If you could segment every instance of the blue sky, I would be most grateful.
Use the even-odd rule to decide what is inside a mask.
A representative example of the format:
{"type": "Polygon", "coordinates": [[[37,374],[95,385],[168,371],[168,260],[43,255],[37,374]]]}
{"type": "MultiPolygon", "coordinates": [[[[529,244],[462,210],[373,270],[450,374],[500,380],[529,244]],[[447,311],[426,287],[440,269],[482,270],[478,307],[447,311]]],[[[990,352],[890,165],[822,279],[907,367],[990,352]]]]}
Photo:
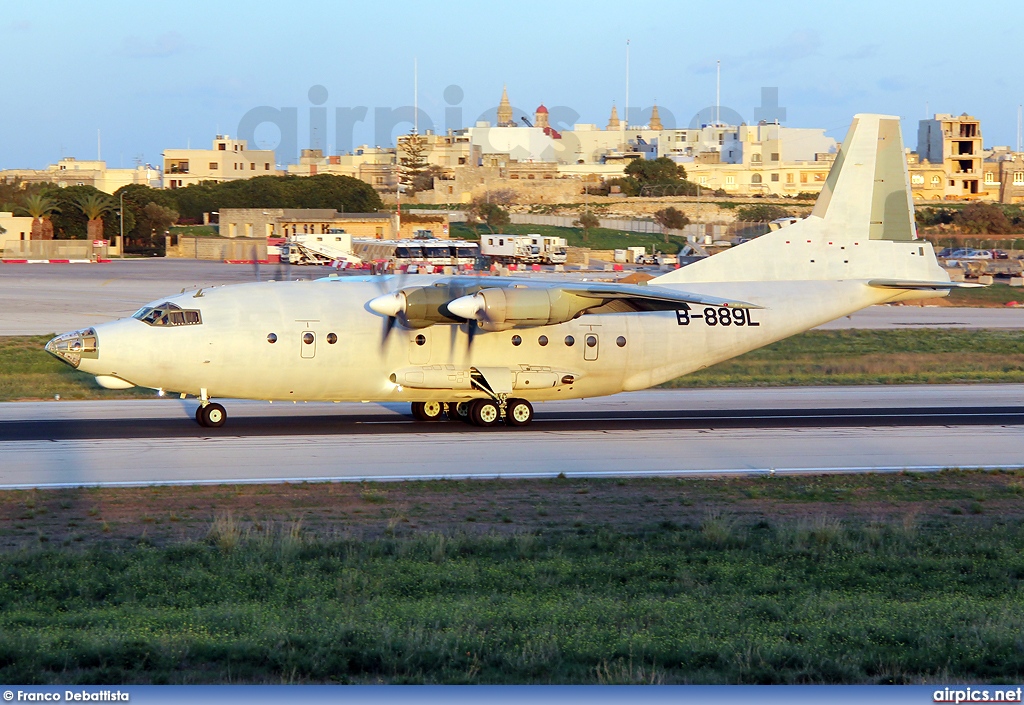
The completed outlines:
{"type": "MultiPolygon", "coordinates": [[[[453,0],[441,3],[292,1],[65,2],[38,0],[32,3],[7,3],[0,24],[0,48],[7,63],[0,101],[0,168],[40,168],[64,156],[96,158],[98,128],[102,135],[102,154],[110,166],[131,166],[137,158],[157,165],[163,148],[208,147],[215,133],[237,134],[243,117],[259,106],[295,108],[297,147],[317,145],[336,152],[340,143],[389,143],[393,134],[409,131],[405,124],[388,131],[374,111],[412,105],[414,58],[418,64],[419,106],[436,128],[445,128],[445,108],[461,110],[462,122],[470,124],[496,106],[504,83],[515,107],[529,113],[542,101],[555,116],[604,125],[614,100],[621,111],[625,101],[625,43],[630,40],[630,106],[647,109],[656,99],[664,121],[682,126],[715,101],[715,61],[722,60],[721,104],[752,121],[762,87],[778,87],[788,126],[825,128],[839,140],[855,112],[884,112],[903,116],[907,146],[916,147],[916,123],[926,112],[968,112],[980,118],[986,146],[1016,143],[1016,106],[1024,101],[1024,71],[1016,60],[1024,12],[1018,3],[797,1],[704,3],[680,2],[492,2],[453,0]],[[338,139],[334,109],[367,107],[366,119],[338,139]],[[328,109],[326,135],[310,131],[312,86],[327,89],[312,97],[328,109]]],[[[280,138],[277,127],[265,123],[254,130],[256,146],[274,146],[280,138]]]]}

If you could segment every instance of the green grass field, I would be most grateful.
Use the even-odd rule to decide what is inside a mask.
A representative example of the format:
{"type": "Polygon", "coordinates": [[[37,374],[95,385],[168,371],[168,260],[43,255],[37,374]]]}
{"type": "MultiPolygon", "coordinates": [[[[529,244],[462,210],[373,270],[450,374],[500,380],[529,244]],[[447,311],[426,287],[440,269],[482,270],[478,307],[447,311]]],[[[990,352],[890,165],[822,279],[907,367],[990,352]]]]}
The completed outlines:
{"type": "MultiPolygon", "coordinates": [[[[987,382],[1024,382],[1024,332],[1012,330],[921,329],[870,331],[814,331],[799,335],[663,385],[669,387],[810,385],[987,382]]],[[[151,396],[153,391],[136,389],[113,391],[101,389],[91,376],[75,371],[42,351],[48,336],[0,337],[0,402],[22,399],[51,399],[58,393],[62,399],[107,399],[151,396]]]]}
{"type": "Polygon", "coordinates": [[[105,390],[98,385],[92,376],[81,373],[64,364],[44,351],[43,347],[52,336],[0,336],[0,401],[12,401],[22,399],[52,399],[59,394],[62,399],[101,399],[130,398],[153,395],[152,390],[131,389],[120,391],[105,390]]]}
{"type": "Polygon", "coordinates": [[[1011,287],[1007,284],[999,283],[981,288],[952,289],[947,301],[954,306],[979,306],[983,307],[1002,306],[1010,302],[1016,302],[1024,304],[1024,288],[1018,287],[1011,287]]]}
{"type": "Polygon", "coordinates": [[[835,385],[846,384],[887,384],[983,382],[1024,382],[1024,331],[1009,330],[916,329],[912,330],[864,330],[814,331],[801,334],[667,383],[665,387],[835,385]]]}
{"type": "MultiPolygon", "coordinates": [[[[699,519],[658,519],[630,503],[619,508],[632,513],[629,527],[608,527],[585,515],[552,517],[546,528],[509,533],[419,532],[408,528],[373,538],[347,534],[341,521],[332,536],[306,536],[299,523],[246,528],[223,514],[213,520],[206,538],[152,546],[143,534],[130,543],[96,542],[0,552],[0,680],[9,683],[819,683],[1018,682],[1024,673],[1024,520],[988,514],[1004,496],[1019,504],[1023,492],[1020,474],[1003,474],[971,502],[969,511],[949,511],[949,477],[888,476],[877,481],[906,487],[880,501],[891,517],[870,519],[873,478],[781,478],[737,481],[669,480],[642,483],[646,491],[684,511],[705,484],[743,490],[742,503],[761,503],[759,514],[707,508],[699,519]],[[800,518],[773,517],[774,507],[800,500],[860,508],[862,516],[834,517],[816,503],[800,518]],[[907,498],[933,502],[923,516],[907,498]]],[[[613,497],[619,483],[576,481],[563,490],[586,504],[592,491],[613,497]]],[[[447,483],[460,499],[491,491],[495,483],[447,483]]],[[[30,513],[43,511],[56,496],[32,492],[30,513]]],[[[523,494],[542,490],[545,483],[519,483],[523,494]]]]}

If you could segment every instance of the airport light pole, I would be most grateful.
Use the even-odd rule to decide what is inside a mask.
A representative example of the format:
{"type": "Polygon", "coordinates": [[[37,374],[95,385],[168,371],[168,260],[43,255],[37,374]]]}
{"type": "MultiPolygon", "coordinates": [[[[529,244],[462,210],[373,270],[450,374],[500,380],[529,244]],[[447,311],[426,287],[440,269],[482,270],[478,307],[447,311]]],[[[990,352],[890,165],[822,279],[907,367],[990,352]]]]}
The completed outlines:
{"type": "Polygon", "coordinates": [[[119,217],[120,221],[119,238],[119,255],[122,260],[124,257],[124,227],[123,218],[124,206],[123,201],[124,193],[123,188],[120,195],[120,202],[119,217]]]}

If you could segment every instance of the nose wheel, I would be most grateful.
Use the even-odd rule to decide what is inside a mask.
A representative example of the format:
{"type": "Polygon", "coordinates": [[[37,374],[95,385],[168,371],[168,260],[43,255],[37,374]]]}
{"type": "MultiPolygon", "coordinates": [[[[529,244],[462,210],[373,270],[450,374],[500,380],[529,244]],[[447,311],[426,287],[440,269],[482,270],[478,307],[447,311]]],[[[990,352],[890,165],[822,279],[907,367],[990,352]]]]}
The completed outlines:
{"type": "Polygon", "coordinates": [[[195,416],[197,422],[200,426],[208,428],[218,428],[224,425],[227,417],[226,410],[222,405],[215,403],[208,403],[197,408],[195,416]]]}

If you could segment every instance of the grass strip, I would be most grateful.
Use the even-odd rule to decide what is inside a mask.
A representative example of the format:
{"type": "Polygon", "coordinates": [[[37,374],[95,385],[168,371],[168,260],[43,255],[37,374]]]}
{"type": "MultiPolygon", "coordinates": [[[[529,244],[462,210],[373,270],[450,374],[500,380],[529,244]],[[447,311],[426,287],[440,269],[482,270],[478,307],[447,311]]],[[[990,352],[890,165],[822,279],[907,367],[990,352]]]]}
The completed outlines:
{"type": "Polygon", "coordinates": [[[914,329],[910,330],[859,330],[813,331],[798,335],[669,382],[664,387],[840,385],[989,382],[1024,382],[1024,332],[1015,330],[914,329]]]}
{"type": "Polygon", "coordinates": [[[298,524],[244,530],[227,515],[215,519],[205,540],[162,546],[63,548],[0,554],[0,680],[23,683],[268,683],[272,682],[413,683],[805,683],[1016,682],[1024,672],[1024,521],[966,517],[864,521],[819,515],[795,521],[764,518],[750,523],[718,511],[693,522],[636,523],[630,531],[590,525],[568,530],[502,535],[432,534],[367,538],[306,538],[298,524]]]}
{"type": "Polygon", "coordinates": [[[94,377],[77,371],[45,352],[44,347],[52,335],[38,336],[0,336],[0,401],[7,401],[35,399],[53,399],[56,395],[68,400],[145,398],[153,396],[154,392],[148,389],[108,390],[101,388],[95,381],[94,377]]]}

